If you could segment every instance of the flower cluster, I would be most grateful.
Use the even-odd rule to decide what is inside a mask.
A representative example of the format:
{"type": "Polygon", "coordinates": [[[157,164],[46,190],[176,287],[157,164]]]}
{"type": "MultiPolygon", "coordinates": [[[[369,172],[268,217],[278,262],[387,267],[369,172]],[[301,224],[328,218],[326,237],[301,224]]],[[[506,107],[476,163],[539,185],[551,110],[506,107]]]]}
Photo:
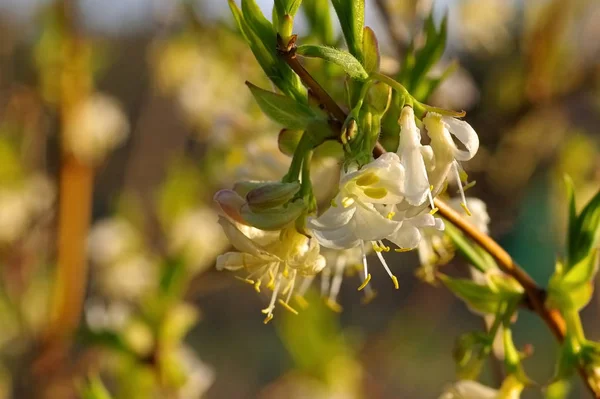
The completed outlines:
{"type": "Polygon", "coordinates": [[[445,189],[449,177],[457,181],[461,197],[460,205],[469,213],[462,183],[464,174],[459,162],[471,159],[479,149],[478,135],[467,123],[456,118],[429,111],[421,122],[415,116],[413,108],[407,105],[402,108],[399,121],[400,135],[396,152],[388,152],[363,164],[356,161],[346,161],[341,172],[337,193],[330,203],[329,208],[319,215],[308,206],[305,189],[310,184],[304,175],[296,183],[260,182],[238,183],[233,190],[222,190],[214,196],[222,211],[220,224],[237,252],[228,252],[217,259],[217,268],[248,273],[242,279],[260,291],[263,284],[272,291],[271,300],[263,311],[267,316],[265,323],[272,319],[274,307],[278,303],[296,314],[289,302],[299,277],[303,278],[297,293],[301,297],[318,273],[322,273],[321,289],[328,305],[335,310],[342,309],[336,300],[345,270],[360,265],[362,282],[357,290],[365,290],[367,301],[375,295],[369,287],[371,277],[366,255],[372,248],[397,290],[400,284],[382,255],[393,247],[398,252],[410,251],[419,247],[430,250],[431,245],[423,244],[428,236],[435,239],[440,236],[431,232],[444,230],[444,222],[435,216],[434,197],[445,189]],[[431,143],[424,146],[417,122],[425,127],[431,143]]]}

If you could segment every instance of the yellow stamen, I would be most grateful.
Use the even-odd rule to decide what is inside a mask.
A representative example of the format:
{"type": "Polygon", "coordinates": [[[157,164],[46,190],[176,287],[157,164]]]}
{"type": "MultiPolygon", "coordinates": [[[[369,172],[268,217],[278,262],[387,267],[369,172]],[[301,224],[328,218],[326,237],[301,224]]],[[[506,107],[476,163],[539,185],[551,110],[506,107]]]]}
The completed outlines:
{"type": "Polygon", "coordinates": [[[308,302],[303,296],[299,295],[295,295],[294,297],[299,306],[304,309],[308,308],[309,304],[308,302]]]}
{"type": "Polygon", "coordinates": [[[281,295],[286,295],[293,286],[294,282],[293,278],[292,280],[290,280],[282,292],[281,295]]]}
{"type": "Polygon", "coordinates": [[[397,277],[394,275],[392,275],[391,278],[394,284],[396,290],[397,289],[398,291],[399,287],[399,283],[397,277]]]}
{"type": "Polygon", "coordinates": [[[375,241],[374,243],[373,241],[372,246],[374,250],[374,251],[378,252],[382,252],[383,251],[383,247],[382,249],[375,241]]]}
{"type": "Polygon", "coordinates": [[[257,293],[260,293],[261,292],[260,287],[262,282],[261,280],[257,280],[255,284],[254,283],[254,288],[257,293]]]}
{"type": "Polygon", "coordinates": [[[272,270],[271,269],[268,271],[270,280],[269,281],[267,284],[267,288],[271,290],[273,290],[275,286],[275,276],[272,270]]]}
{"type": "Polygon", "coordinates": [[[265,318],[263,322],[264,324],[268,324],[273,318],[274,317],[272,313],[268,314],[266,318],[265,318]]]}
{"type": "Polygon", "coordinates": [[[428,212],[432,215],[436,214],[439,210],[439,208],[437,207],[434,208],[430,210],[432,211],[428,212]]]}
{"type": "Polygon", "coordinates": [[[279,299],[278,302],[287,310],[296,315],[298,315],[298,312],[293,308],[286,302],[281,299],[279,299]]]}
{"type": "Polygon", "coordinates": [[[472,216],[472,214],[468,208],[466,204],[466,203],[463,202],[460,204],[461,206],[465,211],[468,216],[472,216]]]}
{"type": "Polygon", "coordinates": [[[364,289],[370,281],[371,279],[371,274],[369,273],[366,278],[363,282],[358,288],[358,291],[360,291],[364,289]]]}
{"type": "Polygon", "coordinates": [[[430,185],[430,191],[433,191],[434,190],[434,186],[432,185],[430,185]]]}
{"type": "Polygon", "coordinates": [[[358,186],[369,186],[378,183],[380,180],[378,176],[371,172],[363,174],[363,175],[355,181],[358,186]]]}
{"type": "Polygon", "coordinates": [[[459,174],[460,181],[464,183],[467,182],[468,178],[468,174],[463,170],[461,170],[460,169],[459,174]]]}
{"type": "Polygon", "coordinates": [[[353,205],[355,201],[353,198],[349,197],[344,197],[341,202],[342,202],[342,206],[345,208],[347,208],[353,205]]]}
{"type": "Polygon", "coordinates": [[[414,250],[414,248],[397,248],[396,247],[395,252],[401,253],[408,252],[414,250]]]}
{"type": "Polygon", "coordinates": [[[283,277],[287,278],[289,277],[289,273],[288,266],[289,265],[285,264],[284,269],[282,273],[283,277]]]}
{"type": "Polygon", "coordinates": [[[376,199],[381,199],[385,197],[389,191],[385,188],[381,187],[376,188],[372,188],[368,187],[370,188],[366,188],[363,190],[364,194],[371,198],[376,199]]]}
{"type": "Polygon", "coordinates": [[[377,296],[377,292],[375,291],[371,291],[367,293],[366,294],[361,301],[364,305],[368,304],[377,296]]]}
{"type": "Polygon", "coordinates": [[[330,308],[333,311],[337,313],[341,313],[343,309],[341,305],[337,303],[334,299],[330,298],[327,298],[325,301],[326,306],[330,308]]]}
{"type": "Polygon", "coordinates": [[[389,212],[386,217],[390,220],[392,220],[396,213],[394,212],[389,212]]]}
{"type": "Polygon", "coordinates": [[[256,284],[255,283],[253,280],[246,278],[245,278],[238,276],[233,276],[237,279],[245,283],[252,285],[256,284]]]}

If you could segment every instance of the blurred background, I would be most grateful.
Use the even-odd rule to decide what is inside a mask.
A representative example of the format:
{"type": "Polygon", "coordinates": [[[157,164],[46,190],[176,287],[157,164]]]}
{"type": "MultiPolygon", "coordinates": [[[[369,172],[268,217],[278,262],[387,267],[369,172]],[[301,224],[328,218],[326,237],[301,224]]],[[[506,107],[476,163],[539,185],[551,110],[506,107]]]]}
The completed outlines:
{"type": "MultiPolygon", "coordinates": [[[[277,150],[278,127],[260,113],[243,81],[269,87],[266,78],[235,28],[226,1],[207,0],[0,0],[0,398],[104,398],[105,388],[116,398],[435,398],[456,378],[452,350],[457,335],[482,327],[482,322],[443,288],[423,283],[414,274],[420,260],[413,252],[389,259],[402,288],[394,291],[382,268],[373,268],[377,298],[365,306],[357,294],[358,278],[345,278],[339,300],[344,312],[331,311],[312,290],[306,295],[310,305],[297,316],[281,312],[265,327],[260,310],[268,301],[248,285],[214,269],[215,257],[229,248],[211,203],[213,193],[242,179],[278,180],[287,170],[289,158],[277,150]]],[[[367,21],[379,38],[384,73],[396,74],[411,37],[417,35],[432,7],[437,20],[449,12],[448,46],[438,70],[454,62],[458,68],[434,91],[429,103],[466,112],[482,143],[479,154],[465,166],[476,185],[467,193],[486,201],[491,218],[491,234],[544,286],[562,249],[566,211],[562,176],[567,172],[575,182],[579,205],[590,199],[600,183],[600,3],[595,0],[367,0],[367,21]]],[[[543,385],[550,380],[557,353],[555,340],[536,316],[522,311],[513,331],[518,346],[533,345],[533,355],[524,362],[529,375],[543,385]]],[[[600,301],[595,298],[582,315],[590,339],[600,340],[600,301]]],[[[335,187],[336,160],[324,160],[322,187],[335,187]]],[[[491,361],[484,373],[484,382],[496,387],[502,379],[500,364],[491,361]]],[[[301,41],[309,28],[300,11],[295,25],[301,41]]],[[[464,272],[464,262],[456,257],[446,268],[464,272]]],[[[570,398],[588,397],[576,380],[570,398]]],[[[272,2],[261,0],[264,15],[271,15],[272,2]]],[[[525,398],[541,397],[537,389],[525,390],[525,398]]]]}

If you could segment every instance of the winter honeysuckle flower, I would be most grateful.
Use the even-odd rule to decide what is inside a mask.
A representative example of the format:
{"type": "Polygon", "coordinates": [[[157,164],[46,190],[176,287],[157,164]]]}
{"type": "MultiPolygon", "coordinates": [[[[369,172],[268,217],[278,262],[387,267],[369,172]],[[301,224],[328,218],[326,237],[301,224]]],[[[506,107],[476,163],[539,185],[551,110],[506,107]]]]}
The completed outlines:
{"type": "MultiPolygon", "coordinates": [[[[343,174],[339,185],[340,190],[329,209],[317,218],[309,218],[307,224],[320,244],[327,248],[338,249],[361,248],[364,277],[364,282],[359,289],[363,289],[370,280],[364,248],[364,242],[377,243],[396,231],[400,226],[398,222],[392,220],[382,213],[380,208],[387,204],[395,204],[403,200],[402,188],[404,176],[404,169],[400,163],[397,154],[387,153],[358,170],[343,174]]],[[[386,270],[397,286],[397,281],[381,256],[379,256],[386,270]]]]}
{"type": "Polygon", "coordinates": [[[397,222],[392,221],[387,218],[377,209],[376,205],[393,204],[402,201],[402,194],[400,190],[404,172],[397,155],[392,153],[387,153],[360,169],[343,175],[340,182],[340,191],[332,203],[330,208],[317,218],[309,218],[308,225],[321,245],[335,249],[346,249],[360,246],[360,242],[381,240],[396,230],[398,226],[397,222]]]}
{"type": "Polygon", "coordinates": [[[266,315],[265,324],[273,318],[273,311],[279,296],[285,297],[278,302],[293,313],[297,313],[288,303],[294,291],[295,280],[299,276],[313,276],[320,272],[325,266],[325,259],[320,255],[318,242],[297,232],[294,227],[287,227],[277,232],[260,230],[256,228],[235,223],[224,217],[220,217],[219,221],[231,244],[239,251],[225,253],[217,258],[217,270],[225,269],[234,271],[245,270],[248,274],[243,280],[253,285],[258,293],[263,282],[267,282],[265,286],[273,291],[269,305],[263,311],[266,315]]]}
{"type": "Polygon", "coordinates": [[[466,122],[453,117],[443,116],[434,112],[429,112],[423,120],[429,136],[435,159],[434,165],[430,173],[430,180],[434,185],[434,195],[441,190],[449,173],[453,170],[460,191],[462,202],[462,206],[469,215],[470,212],[467,207],[464,191],[462,184],[459,161],[468,161],[477,153],[479,146],[479,139],[474,129],[466,122]],[[461,150],[455,143],[452,137],[453,136],[465,147],[461,150]]]}
{"type": "Polygon", "coordinates": [[[402,192],[407,203],[413,206],[421,205],[429,197],[431,200],[431,191],[424,158],[424,152],[428,153],[421,144],[421,136],[420,131],[416,125],[414,112],[411,106],[406,106],[401,110],[400,123],[401,129],[399,146],[397,152],[401,163],[404,167],[405,171],[405,178],[402,183],[402,192]]]}

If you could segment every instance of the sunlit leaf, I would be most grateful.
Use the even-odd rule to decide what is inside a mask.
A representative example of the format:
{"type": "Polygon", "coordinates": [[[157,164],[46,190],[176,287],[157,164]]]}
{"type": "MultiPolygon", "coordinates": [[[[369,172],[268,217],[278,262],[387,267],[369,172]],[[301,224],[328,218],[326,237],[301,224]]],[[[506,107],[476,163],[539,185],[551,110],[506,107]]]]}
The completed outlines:
{"type": "Polygon", "coordinates": [[[343,69],[347,75],[354,79],[363,81],[367,79],[369,76],[367,72],[359,61],[351,54],[345,51],[330,47],[317,45],[302,45],[297,48],[297,54],[310,57],[320,58],[330,62],[334,63],[343,68],[343,69]]]}

